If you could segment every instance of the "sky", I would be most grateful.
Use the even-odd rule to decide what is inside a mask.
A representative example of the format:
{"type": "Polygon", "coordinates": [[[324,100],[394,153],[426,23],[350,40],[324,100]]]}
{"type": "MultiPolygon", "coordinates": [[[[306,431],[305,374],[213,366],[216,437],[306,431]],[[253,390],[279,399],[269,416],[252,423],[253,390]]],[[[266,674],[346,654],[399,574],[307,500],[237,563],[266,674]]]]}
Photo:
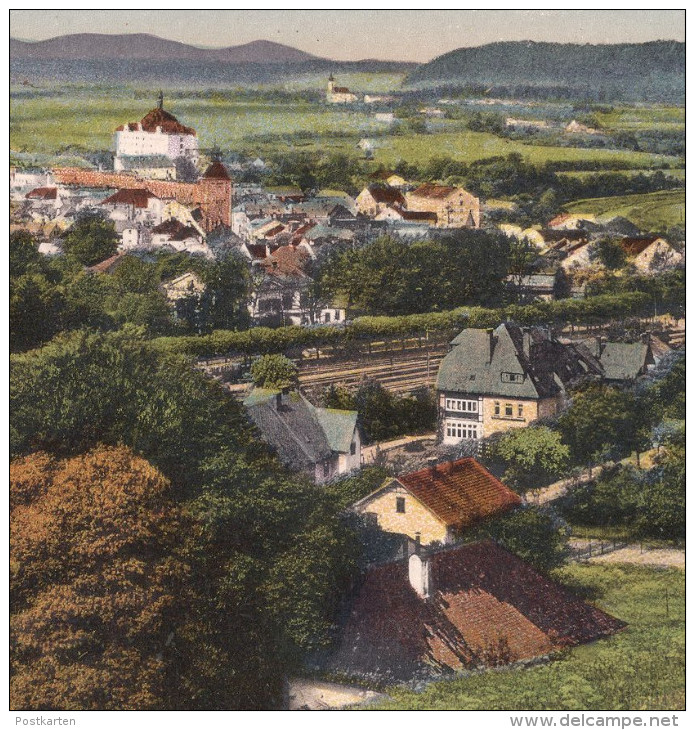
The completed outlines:
{"type": "Polygon", "coordinates": [[[11,10],[10,15],[10,36],[26,40],[39,40],[70,33],[149,33],[165,38],[205,47],[232,46],[263,39],[286,44],[318,56],[341,60],[377,59],[424,62],[457,48],[508,40],[527,40],[584,43],[643,42],[653,40],[685,40],[685,12],[681,10],[291,10],[167,10],[127,10],[11,10]]]}

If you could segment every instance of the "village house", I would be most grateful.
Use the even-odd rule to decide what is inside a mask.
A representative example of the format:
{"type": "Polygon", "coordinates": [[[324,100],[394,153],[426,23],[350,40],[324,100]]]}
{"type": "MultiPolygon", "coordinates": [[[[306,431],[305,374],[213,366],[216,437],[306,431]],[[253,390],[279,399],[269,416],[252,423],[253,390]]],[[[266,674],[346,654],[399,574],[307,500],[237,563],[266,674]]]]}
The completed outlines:
{"type": "Polygon", "coordinates": [[[151,247],[158,248],[166,246],[176,251],[185,251],[192,254],[200,254],[212,259],[213,255],[204,238],[197,227],[185,225],[176,219],[168,219],[151,229],[151,247]]]}
{"type": "Polygon", "coordinates": [[[439,434],[444,444],[454,445],[464,440],[479,440],[499,432],[526,426],[539,419],[556,415],[564,407],[567,387],[585,378],[601,378],[602,366],[584,348],[562,343],[540,328],[524,328],[504,322],[495,329],[464,329],[451,343],[452,349],[442,360],[436,380],[439,434]]]}
{"type": "Polygon", "coordinates": [[[318,485],[359,469],[361,465],[361,438],[357,422],[357,412],[344,410],[314,407],[299,391],[284,392],[271,389],[256,389],[243,401],[249,416],[259,430],[264,441],[275,450],[280,461],[289,468],[305,474],[318,485]]]}
{"type": "Polygon", "coordinates": [[[141,121],[124,124],[116,128],[115,139],[114,171],[119,172],[131,169],[135,157],[140,170],[144,168],[165,168],[170,172],[176,159],[184,158],[194,166],[198,163],[198,142],[195,130],[180,123],[175,116],[163,109],[163,96],[160,91],[158,106],[146,114],[141,121]]]}
{"type": "Polygon", "coordinates": [[[429,550],[413,545],[406,558],[370,567],[352,597],[347,618],[342,628],[338,648],[326,663],[326,671],[363,679],[382,678],[390,682],[449,674],[453,671],[481,669],[550,655],[561,650],[612,635],[623,628],[625,624],[578,598],[490,539],[442,549],[429,550]]]}
{"type": "Polygon", "coordinates": [[[423,211],[437,213],[437,226],[444,228],[479,228],[481,223],[480,200],[466,191],[462,188],[427,183],[406,194],[406,208],[411,211],[423,211]]]}
{"type": "Polygon", "coordinates": [[[521,498],[497,479],[474,458],[466,458],[429,467],[424,469],[387,480],[375,491],[352,505],[351,511],[363,518],[366,524],[386,532],[404,535],[425,545],[434,543],[445,544],[453,542],[466,530],[485,520],[505,513],[521,504],[521,498]]]}
{"type": "Polygon", "coordinates": [[[653,274],[680,266],[683,262],[683,256],[677,251],[663,238],[656,236],[634,238],[623,238],[620,242],[621,247],[625,253],[629,262],[639,272],[643,274],[653,274]]]}
{"type": "Polygon", "coordinates": [[[358,96],[345,87],[340,87],[335,85],[335,79],[331,73],[328,80],[326,95],[326,102],[332,104],[340,104],[357,102],[358,96]]]}
{"type": "Polygon", "coordinates": [[[356,199],[356,206],[358,213],[374,219],[380,213],[388,207],[406,208],[406,199],[403,195],[400,190],[391,187],[378,185],[369,185],[360,192],[356,199]]]}
{"type": "MultiPolygon", "coordinates": [[[[145,188],[129,188],[120,190],[100,202],[100,206],[105,209],[109,218],[116,223],[134,224],[138,223],[147,224],[151,226],[158,225],[163,219],[163,213],[166,202],[145,188]]],[[[125,227],[131,226],[122,226],[121,230],[125,227]]]]}
{"type": "Polygon", "coordinates": [[[421,211],[412,211],[394,206],[387,206],[378,213],[373,220],[380,221],[414,223],[429,226],[437,226],[437,214],[433,212],[421,211]]]}

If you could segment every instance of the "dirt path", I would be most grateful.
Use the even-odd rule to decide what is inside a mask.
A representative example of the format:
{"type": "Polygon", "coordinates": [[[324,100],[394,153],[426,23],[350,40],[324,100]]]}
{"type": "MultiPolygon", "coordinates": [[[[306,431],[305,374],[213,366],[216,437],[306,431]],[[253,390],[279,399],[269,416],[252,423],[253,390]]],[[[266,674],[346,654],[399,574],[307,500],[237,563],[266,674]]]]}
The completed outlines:
{"type": "Polygon", "coordinates": [[[417,442],[432,441],[437,437],[435,433],[413,436],[408,436],[388,441],[382,442],[363,448],[362,453],[363,464],[368,465],[373,463],[378,453],[387,453],[411,443],[417,442]]]}
{"type": "MultiPolygon", "coordinates": [[[[526,498],[529,503],[534,504],[545,504],[553,501],[564,495],[569,489],[586,483],[600,476],[607,465],[600,465],[592,468],[591,473],[587,470],[578,475],[557,481],[540,490],[528,494],[526,498]]],[[[656,448],[640,454],[640,469],[646,469],[651,468],[654,464],[654,458],[658,452],[656,448]]],[[[636,460],[633,455],[620,461],[620,464],[627,465],[637,466],[636,460]]]]}
{"type": "Polygon", "coordinates": [[[385,695],[358,687],[347,685],[308,679],[293,678],[289,680],[289,710],[320,710],[337,709],[348,706],[385,698],[385,695]]]}
{"type": "Polygon", "coordinates": [[[591,558],[591,562],[604,563],[626,563],[638,565],[646,565],[660,567],[677,567],[685,570],[685,551],[681,549],[671,548],[640,549],[640,545],[630,545],[613,552],[591,558]]]}

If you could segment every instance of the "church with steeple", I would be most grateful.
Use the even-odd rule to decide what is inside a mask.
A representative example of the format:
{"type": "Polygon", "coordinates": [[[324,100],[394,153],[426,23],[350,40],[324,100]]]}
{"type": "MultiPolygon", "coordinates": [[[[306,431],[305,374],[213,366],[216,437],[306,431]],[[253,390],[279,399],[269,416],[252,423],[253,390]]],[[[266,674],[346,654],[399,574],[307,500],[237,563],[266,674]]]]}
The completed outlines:
{"type": "Polygon", "coordinates": [[[335,80],[332,74],[329,76],[326,94],[326,101],[333,104],[340,103],[352,103],[357,101],[358,99],[357,95],[353,93],[346,87],[340,87],[335,85],[335,80]]]}
{"type": "Polygon", "coordinates": [[[164,109],[164,94],[160,91],[157,106],[151,110],[138,122],[132,122],[121,125],[115,130],[115,143],[114,172],[124,172],[145,169],[164,169],[175,170],[177,159],[182,158],[197,166],[199,156],[198,139],[195,130],[180,123],[173,114],[164,109]]]}

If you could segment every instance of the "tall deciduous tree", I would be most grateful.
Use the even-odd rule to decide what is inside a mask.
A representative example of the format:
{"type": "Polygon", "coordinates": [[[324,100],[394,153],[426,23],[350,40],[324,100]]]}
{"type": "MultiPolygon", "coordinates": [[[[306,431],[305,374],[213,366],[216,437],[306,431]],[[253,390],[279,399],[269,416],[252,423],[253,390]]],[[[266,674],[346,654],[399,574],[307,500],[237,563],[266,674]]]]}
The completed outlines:
{"type": "Polygon", "coordinates": [[[522,492],[542,486],[553,478],[557,478],[568,465],[570,453],[568,446],[562,443],[560,434],[544,426],[531,427],[512,430],[502,437],[495,448],[496,456],[504,461],[506,468],[503,479],[522,492]]]}
{"type": "Polygon", "coordinates": [[[100,212],[93,210],[87,210],[80,215],[65,235],[63,246],[65,253],[73,257],[85,266],[91,266],[108,258],[116,253],[119,240],[113,223],[104,217],[100,212]]]}

